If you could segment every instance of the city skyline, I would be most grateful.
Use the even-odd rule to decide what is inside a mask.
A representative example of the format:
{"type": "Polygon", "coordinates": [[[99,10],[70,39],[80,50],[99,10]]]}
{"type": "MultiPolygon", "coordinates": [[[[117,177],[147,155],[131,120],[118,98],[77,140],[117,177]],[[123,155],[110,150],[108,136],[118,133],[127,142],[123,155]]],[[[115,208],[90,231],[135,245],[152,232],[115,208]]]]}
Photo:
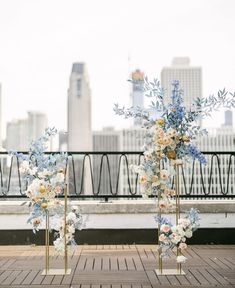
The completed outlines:
{"type": "MultiPolygon", "coordinates": [[[[84,62],[88,65],[92,94],[92,106],[93,115],[92,130],[97,130],[107,126],[114,126],[118,128],[126,127],[130,124],[113,114],[113,104],[118,101],[121,105],[130,106],[130,86],[127,82],[131,72],[138,68],[150,77],[154,76],[160,79],[160,72],[163,67],[170,65],[173,57],[178,56],[190,57],[192,66],[202,66],[203,74],[203,96],[208,96],[225,87],[231,91],[235,90],[233,79],[235,68],[235,57],[234,53],[235,41],[232,36],[235,23],[233,13],[235,6],[235,1],[193,1],[136,1],[134,6],[132,1],[127,1],[123,4],[116,1],[110,3],[104,0],[98,3],[94,1],[59,1],[42,1],[11,0],[0,3],[2,14],[0,21],[1,42],[0,57],[0,82],[2,86],[2,106],[3,130],[7,123],[13,119],[24,118],[27,112],[37,110],[47,114],[49,125],[66,130],[66,110],[68,82],[72,63],[77,62],[84,62]],[[100,8],[105,5],[105,12],[100,8]]],[[[223,115],[220,115],[219,124],[223,122],[223,115]]]]}

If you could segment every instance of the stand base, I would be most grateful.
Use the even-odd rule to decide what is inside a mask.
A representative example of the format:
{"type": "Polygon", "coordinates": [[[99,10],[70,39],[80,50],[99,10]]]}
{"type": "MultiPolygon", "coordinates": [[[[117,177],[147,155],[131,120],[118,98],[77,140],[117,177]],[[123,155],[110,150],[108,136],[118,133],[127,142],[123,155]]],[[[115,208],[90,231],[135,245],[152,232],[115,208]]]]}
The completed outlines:
{"type": "Polygon", "coordinates": [[[67,269],[67,271],[64,270],[66,269],[50,269],[46,271],[46,269],[43,270],[41,275],[67,275],[71,274],[71,269],[67,269]]]}
{"type": "Polygon", "coordinates": [[[157,269],[155,269],[155,273],[159,276],[164,275],[185,275],[185,273],[182,269],[181,271],[177,269],[163,269],[161,273],[161,270],[157,269]]]}

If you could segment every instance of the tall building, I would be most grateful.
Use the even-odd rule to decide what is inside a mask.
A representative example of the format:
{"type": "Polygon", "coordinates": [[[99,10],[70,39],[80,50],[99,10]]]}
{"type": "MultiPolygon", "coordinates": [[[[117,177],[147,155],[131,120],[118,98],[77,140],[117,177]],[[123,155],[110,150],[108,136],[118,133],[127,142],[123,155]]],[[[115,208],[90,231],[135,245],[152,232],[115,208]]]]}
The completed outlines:
{"type": "Polygon", "coordinates": [[[30,142],[33,140],[37,139],[42,136],[44,132],[48,125],[48,121],[47,117],[44,113],[33,111],[29,111],[27,120],[28,122],[28,130],[29,140],[30,142]]]}
{"type": "MultiPolygon", "coordinates": [[[[93,166],[94,188],[95,193],[99,192],[99,194],[110,194],[110,183],[112,188],[112,192],[115,193],[120,190],[116,191],[116,183],[117,185],[119,155],[113,155],[108,153],[104,156],[100,155],[94,155],[92,159],[93,166]]],[[[98,152],[116,152],[120,151],[120,131],[116,131],[113,127],[106,127],[99,131],[93,131],[93,151],[98,152]]]]}
{"type": "MultiPolygon", "coordinates": [[[[68,151],[92,151],[92,136],[91,113],[91,93],[87,71],[85,63],[73,63],[70,79],[68,93],[68,151]]],[[[92,185],[90,176],[92,172],[90,168],[89,161],[84,161],[83,156],[74,156],[74,166],[71,166],[69,166],[69,176],[70,186],[69,184],[70,193],[74,193],[75,189],[74,185],[76,185],[76,191],[79,191],[79,193],[87,194],[91,194],[92,185]],[[76,181],[72,181],[74,174],[77,176],[76,181]],[[73,174],[73,170],[72,172],[73,167],[75,170],[73,174]],[[84,174],[83,171],[83,164],[84,166],[84,174]]]]}
{"type": "MultiPolygon", "coordinates": [[[[131,96],[132,104],[133,107],[138,107],[143,108],[144,106],[144,94],[141,85],[142,84],[141,81],[142,81],[144,77],[144,73],[141,70],[137,69],[133,72],[132,71],[131,77],[133,80],[137,80],[139,82],[137,83],[133,83],[132,86],[131,96]]],[[[140,125],[141,123],[139,119],[134,119],[134,125],[140,125]]]]}
{"type": "Polygon", "coordinates": [[[224,122],[223,126],[230,127],[234,126],[233,125],[233,112],[230,110],[226,110],[224,113],[224,122]]]}
{"type": "Polygon", "coordinates": [[[202,71],[201,67],[191,66],[190,63],[190,59],[186,57],[178,57],[173,59],[171,66],[167,67],[163,67],[161,74],[161,84],[164,89],[166,89],[166,102],[170,103],[169,102],[172,89],[171,82],[174,80],[179,80],[180,84],[180,87],[183,91],[183,96],[185,107],[189,108],[192,103],[192,99],[201,98],[202,96],[202,71]]]}
{"type": "Polygon", "coordinates": [[[91,115],[91,93],[87,71],[85,63],[74,63],[72,67],[72,71],[70,76],[70,80],[68,92],[68,151],[90,151],[92,148],[92,138],[91,115]]]}
{"type": "MultiPolygon", "coordinates": [[[[120,180],[121,185],[120,186],[120,192],[121,190],[124,195],[127,195],[131,193],[135,193],[139,194],[139,190],[140,186],[137,182],[137,176],[135,172],[134,172],[130,169],[130,165],[140,165],[140,161],[144,160],[141,157],[140,159],[138,155],[129,155],[128,158],[128,163],[127,163],[126,162],[124,158],[123,159],[121,163],[122,167],[121,171],[120,180]],[[127,164],[129,164],[128,165],[129,169],[127,169],[127,164]]],[[[143,151],[144,140],[144,136],[146,132],[145,130],[140,127],[133,127],[135,128],[121,130],[121,151],[143,151]]]]}
{"type": "Polygon", "coordinates": [[[24,151],[28,151],[30,143],[35,140],[39,138],[47,127],[48,125],[47,121],[47,117],[45,114],[38,112],[30,112],[32,111],[28,112],[28,117],[24,119],[18,119],[7,123],[6,138],[6,149],[9,150],[24,151]]]}

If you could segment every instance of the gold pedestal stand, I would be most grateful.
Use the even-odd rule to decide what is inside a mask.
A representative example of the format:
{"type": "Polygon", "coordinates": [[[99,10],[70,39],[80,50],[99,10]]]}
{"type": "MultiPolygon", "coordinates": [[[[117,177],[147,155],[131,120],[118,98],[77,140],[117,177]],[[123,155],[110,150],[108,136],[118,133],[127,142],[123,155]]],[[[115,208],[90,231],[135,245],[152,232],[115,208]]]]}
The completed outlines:
{"type": "MultiPolygon", "coordinates": [[[[185,275],[185,273],[182,269],[182,267],[181,263],[177,263],[177,265],[176,269],[163,269],[163,260],[161,256],[161,249],[159,249],[158,252],[158,269],[155,269],[155,273],[158,275],[185,275]]],[[[175,178],[175,189],[176,193],[175,197],[176,207],[175,213],[176,225],[178,224],[178,221],[180,217],[180,179],[179,166],[181,166],[181,164],[176,164],[175,167],[175,173],[176,171],[175,178]]],[[[162,213],[160,207],[159,209],[160,190],[158,193],[158,201],[159,215],[161,218],[162,213]]],[[[158,222],[158,242],[159,244],[160,229],[160,225],[158,222]]],[[[181,251],[177,246],[177,256],[179,256],[181,255],[181,251]]]]}
{"type": "Polygon", "coordinates": [[[49,213],[47,210],[46,214],[45,233],[45,269],[43,270],[41,275],[68,275],[71,273],[71,269],[68,269],[68,253],[66,237],[67,231],[67,224],[66,220],[67,210],[67,184],[64,190],[64,245],[65,249],[64,254],[64,269],[50,269],[49,261],[50,259],[50,255],[49,234],[49,213]]]}

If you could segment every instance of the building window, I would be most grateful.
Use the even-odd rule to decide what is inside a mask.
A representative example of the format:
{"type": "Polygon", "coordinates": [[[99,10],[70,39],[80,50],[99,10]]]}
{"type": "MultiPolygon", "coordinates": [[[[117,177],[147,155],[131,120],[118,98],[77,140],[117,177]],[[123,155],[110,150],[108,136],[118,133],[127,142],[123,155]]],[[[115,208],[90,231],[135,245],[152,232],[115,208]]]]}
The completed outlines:
{"type": "Polygon", "coordinates": [[[81,88],[82,82],[81,84],[81,79],[78,79],[77,82],[77,96],[80,97],[81,97],[81,88]]]}

